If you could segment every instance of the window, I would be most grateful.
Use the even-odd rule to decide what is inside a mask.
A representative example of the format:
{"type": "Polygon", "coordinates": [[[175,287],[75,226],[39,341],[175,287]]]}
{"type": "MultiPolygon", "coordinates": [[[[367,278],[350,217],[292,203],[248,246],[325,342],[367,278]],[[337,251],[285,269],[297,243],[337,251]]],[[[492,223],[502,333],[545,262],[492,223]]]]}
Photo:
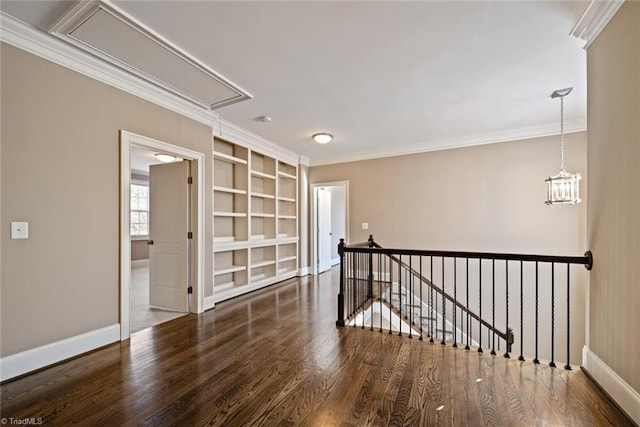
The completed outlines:
{"type": "Polygon", "coordinates": [[[131,184],[130,219],[130,233],[132,237],[148,236],[149,232],[149,187],[145,184],[131,184]]]}

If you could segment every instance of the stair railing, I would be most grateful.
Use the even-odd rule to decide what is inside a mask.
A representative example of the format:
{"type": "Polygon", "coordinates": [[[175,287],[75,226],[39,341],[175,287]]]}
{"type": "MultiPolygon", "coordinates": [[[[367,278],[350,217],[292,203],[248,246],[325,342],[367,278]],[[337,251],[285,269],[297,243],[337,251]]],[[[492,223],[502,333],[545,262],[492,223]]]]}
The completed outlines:
{"type": "MultiPolygon", "coordinates": [[[[388,310],[388,332],[392,332],[391,317],[409,321],[404,327],[410,339],[416,334],[421,341],[426,336],[432,343],[441,337],[440,343],[445,345],[448,337],[456,348],[459,342],[468,350],[473,346],[483,353],[483,334],[487,334],[485,342],[494,356],[502,341],[505,345],[504,357],[510,357],[515,339],[511,326],[518,325],[520,352],[518,359],[524,361],[525,319],[534,318],[533,325],[527,324],[527,331],[533,328],[533,363],[540,363],[541,339],[540,322],[540,307],[541,291],[550,291],[550,332],[548,336],[550,347],[545,349],[552,367],[556,367],[557,304],[562,302],[564,306],[566,339],[565,368],[570,370],[571,326],[570,295],[571,289],[571,265],[583,265],[589,271],[594,261],[590,251],[581,256],[562,256],[382,248],[370,235],[367,242],[347,246],[342,238],[338,247],[340,258],[340,290],[338,296],[338,326],[344,326],[348,323],[365,327],[365,318],[370,318],[369,326],[373,331],[373,317],[377,317],[381,332],[385,329],[383,324],[384,310],[388,310]],[[519,291],[519,316],[511,320],[510,311],[514,298],[509,292],[515,281],[519,291]],[[529,304],[526,318],[524,300],[525,290],[535,295],[535,307],[529,304]],[[496,298],[496,289],[504,293],[504,300],[496,298]],[[434,258],[440,274],[434,277],[434,258]],[[491,304],[490,317],[486,314],[488,302],[491,304]],[[453,295],[447,291],[447,282],[453,290],[453,295]],[[564,291],[563,300],[555,295],[564,291]],[[503,318],[496,320],[496,310],[503,318]],[[502,274],[496,267],[504,269],[502,274]]],[[[398,334],[403,335],[403,324],[400,320],[398,334]]]]}

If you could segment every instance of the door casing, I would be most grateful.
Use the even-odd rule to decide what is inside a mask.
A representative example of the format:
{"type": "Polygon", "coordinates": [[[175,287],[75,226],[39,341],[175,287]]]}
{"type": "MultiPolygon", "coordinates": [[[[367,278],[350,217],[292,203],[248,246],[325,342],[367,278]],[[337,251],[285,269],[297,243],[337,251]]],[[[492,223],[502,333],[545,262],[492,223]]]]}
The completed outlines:
{"type": "Polygon", "coordinates": [[[345,223],[346,236],[339,236],[344,239],[347,244],[349,241],[349,181],[335,181],[333,182],[316,183],[310,185],[311,213],[311,231],[310,235],[311,245],[311,274],[318,274],[318,259],[319,255],[317,249],[317,235],[316,230],[318,229],[317,218],[317,214],[318,210],[316,193],[318,188],[325,187],[341,187],[344,189],[345,223]]]}
{"type": "Polygon", "coordinates": [[[317,207],[317,229],[315,230],[318,258],[317,270],[319,274],[331,268],[331,246],[332,224],[332,210],[331,202],[332,194],[331,190],[324,187],[318,187],[315,194],[317,207]],[[324,229],[328,226],[329,230],[324,229]]]}
{"type": "Polygon", "coordinates": [[[198,313],[203,312],[204,285],[205,275],[204,249],[205,239],[205,154],[179,146],[164,142],[123,130],[120,130],[120,137],[120,297],[120,340],[127,340],[130,336],[130,303],[131,269],[130,218],[131,147],[134,146],[166,153],[194,161],[197,165],[194,180],[197,185],[195,196],[192,200],[197,227],[194,251],[192,262],[196,263],[193,286],[194,290],[193,298],[195,302],[191,307],[198,313]]]}

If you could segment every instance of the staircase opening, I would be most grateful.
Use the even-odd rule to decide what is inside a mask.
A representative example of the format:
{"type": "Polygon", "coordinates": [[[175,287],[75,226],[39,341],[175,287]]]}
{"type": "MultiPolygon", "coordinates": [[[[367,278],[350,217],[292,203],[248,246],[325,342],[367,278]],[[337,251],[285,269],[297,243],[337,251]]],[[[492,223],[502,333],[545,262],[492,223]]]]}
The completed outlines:
{"type": "Polygon", "coordinates": [[[366,243],[347,246],[342,239],[339,247],[340,261],[340,291],[338,297],[338,326],[350,325],[404,335],[455,347],[462,346],[467,350],[474,349],[481,353],[486,350],[496,356],[500,350],[505,358],[510,358],[512,352],[519,352],[518,359],[525,362],[525,354],[537,364],[544,358],[550,366],[555,367],[557,359],[563,360],[565,369],[571,369],[571,316],[570,297],[574,270],[584,265],[589,271],[593,261],[590,251],[583,256],[562,256],[442,251],[384,248],[375,242],[372,235],[366,243]]]}

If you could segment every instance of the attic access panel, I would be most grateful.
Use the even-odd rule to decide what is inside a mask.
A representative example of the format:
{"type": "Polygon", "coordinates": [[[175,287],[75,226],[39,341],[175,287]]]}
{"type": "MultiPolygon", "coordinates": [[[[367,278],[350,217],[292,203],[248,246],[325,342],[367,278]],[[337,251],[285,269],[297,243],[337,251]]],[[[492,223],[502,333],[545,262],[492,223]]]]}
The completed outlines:
{"type": "Polygon", "coordinates": [[[251,95],[132,17],[105,0],[92,0],[77,4],[58,20],[50,30],[51,34],[79,48],[115,65],[179,96],[207,109],[213,109],[250,99],[251,95]]]}

